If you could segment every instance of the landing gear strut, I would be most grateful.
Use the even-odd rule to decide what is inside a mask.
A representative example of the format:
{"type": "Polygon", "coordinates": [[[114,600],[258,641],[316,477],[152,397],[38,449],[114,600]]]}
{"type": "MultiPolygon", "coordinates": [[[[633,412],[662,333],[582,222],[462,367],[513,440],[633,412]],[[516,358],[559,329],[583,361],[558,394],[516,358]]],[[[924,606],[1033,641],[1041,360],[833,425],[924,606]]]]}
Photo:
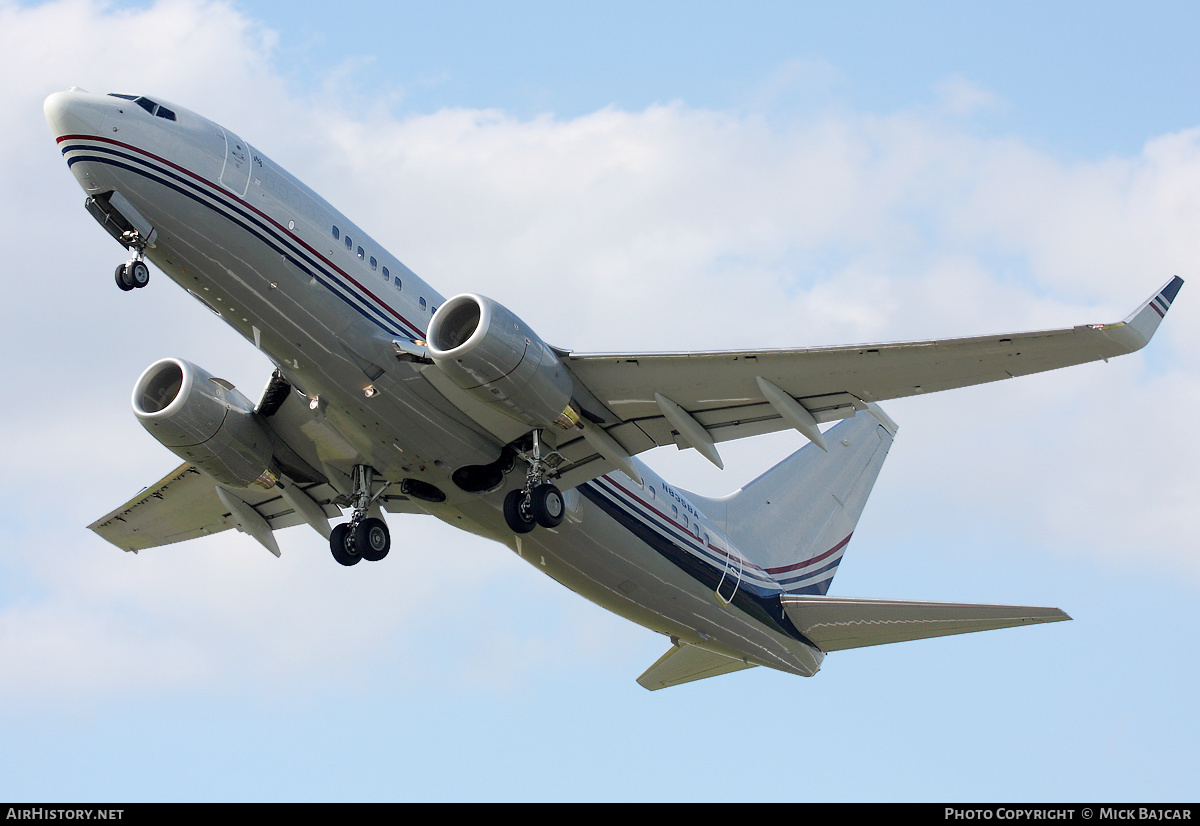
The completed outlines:
{"type": "Polygon", "coordinates": [[[136,230],[129,230],[122,234],[121,240],[128,246],[131,257],[128,261],[116,268],[115,279],[117,286],[124,291],[145,287],[148,283],[150,275],[148,267],[143,259],[146,242],[136,230]]]}
{"type": "MultiPolygon", "coordinates": [[[[530,532],[537,524],[550,529],[556,527],[562,522],[565,515],[565,505],[561,491],[554,485],[544,480],[553,470],[541,454],[539,434],[535,429],[533,433],[533,448],[530,454],[518,453],[529,465],[525,486],[519,490],[511,491],[504,500],[503,512],[508,526],[515,533],[522,534],[530,532]]],[[[551,453],[546,458],[555,455],[551,453]]]]}
{"type": "Polygon", "coordinates": [[[387,483],[377,492],[372,494],[374,470],[366,465],[356,465],[353,470],[353,513],[350,522],[333,527],[330,537],[331,552],[335,560],[346,567],[356,564],[359,560],[378,561],[386,557],[390,549],[390,531],[383,520],[366,515],[372,503],[387,489],[387,483]]]}

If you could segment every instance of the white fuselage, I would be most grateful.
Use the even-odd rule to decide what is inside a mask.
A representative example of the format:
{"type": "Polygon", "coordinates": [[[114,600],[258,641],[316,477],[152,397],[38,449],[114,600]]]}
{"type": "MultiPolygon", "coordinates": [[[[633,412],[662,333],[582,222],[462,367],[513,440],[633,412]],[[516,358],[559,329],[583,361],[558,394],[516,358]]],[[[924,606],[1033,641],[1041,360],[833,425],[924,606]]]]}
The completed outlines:
{"type": "Polygon", "coordinates": [[[642,485],[617,471],[565,492],[567,515],[561,526],[515,537],[500,512],[504,494],[524,481],[512,472],[500,488],[485,494],[464,492],[450,480],[455,468],[495,462],[505,442],[444,397],[416,364],[397,360],[392,340],[423,340],[431,317],[444,298],[329,204],[238,136],[186,110],[171,106],[172,121],[125,99],[73,90],[52,96],[45,109],[70,169],[89,196],[118,191],[153,225],[158,235],[145,257],[266,354],[292,386],[314,402],[309,443],[292,445],[312,467],[332,467],[346,473],[356,464],[371,465],[383,479],[419,478],[446,493],[446,502],[421,506],[449,523],[502,542],[557,581],[606,608],[658,632],[748,661],[804,675],[816,673],[824,654],[800,638],[777,605],[782,589],[770,573],[751,565],[698,506],[639,462],[642,485]]]}

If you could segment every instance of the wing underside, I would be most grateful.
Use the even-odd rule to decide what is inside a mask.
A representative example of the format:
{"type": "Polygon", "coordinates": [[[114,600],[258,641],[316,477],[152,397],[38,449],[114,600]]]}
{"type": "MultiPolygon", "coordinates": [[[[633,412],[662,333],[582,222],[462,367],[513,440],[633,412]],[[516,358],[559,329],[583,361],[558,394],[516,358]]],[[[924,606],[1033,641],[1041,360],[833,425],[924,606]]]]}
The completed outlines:
{"type": "MultiPolygon", "coordinates": [[[[320,514],[329,519],[337,519],[342,512],[336,503],[343,496],[328,483],[300,484],[285,480],[271,489],[225,487],[193,465],[185,463],[119,507],[87,526],[103,539],[124,550],[136,552],[144,549],[171,544],[236,528],[252,535],[274,552],[278,550],[269,536],[276,530],[305,523],[321,522],[320,514]],[[306,499],[289,501],[284,492],[290,486],[302,493],[306,499]],[[297,502],[310,502],[308,515],[295,506],[297,502]]],[[[403,495],[383,495],[378,498],[379,505],[390,513],[423,513],[415,501],[403,495]]]]}
{"type": "MultiPolygon", "coordinates": [[[[216,481],[192,465],[186,463],[88,527],[107,541],[127,551],[134,551],[183,541],[220,532],[236,526],[231,519],[231,511],[218,495],[216,481]]],[[[305,518],[288,504],[277,489],[265,490],[251,488],[236,490],[236,498],[254,509],[273,530],[303,523],[305,518]]],[[[317,502],[326,516],[337,517],[341,512],[332,502],[339,495],[330,485],[323,484],[302,486],[307,496],[317,502]]]]}

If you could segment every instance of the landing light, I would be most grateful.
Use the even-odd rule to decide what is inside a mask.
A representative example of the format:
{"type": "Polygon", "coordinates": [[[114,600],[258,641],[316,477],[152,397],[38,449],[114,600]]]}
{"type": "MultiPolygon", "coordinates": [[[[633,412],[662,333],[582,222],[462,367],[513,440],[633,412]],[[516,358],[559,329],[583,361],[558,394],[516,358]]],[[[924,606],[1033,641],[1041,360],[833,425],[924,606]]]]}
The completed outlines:
{"type": "Polygon", "coordinates": [[[379,392],[373,385],[369,385],[363,388],[364,395],[368,398],[375,396],[379,392]]]}

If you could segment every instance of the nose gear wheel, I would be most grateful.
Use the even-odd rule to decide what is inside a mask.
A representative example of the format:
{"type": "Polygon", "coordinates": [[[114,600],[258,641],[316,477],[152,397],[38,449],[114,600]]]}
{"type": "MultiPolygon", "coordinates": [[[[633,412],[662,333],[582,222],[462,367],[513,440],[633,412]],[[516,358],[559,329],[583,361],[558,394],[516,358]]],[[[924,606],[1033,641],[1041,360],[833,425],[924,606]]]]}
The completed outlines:
{"type": "Polygon", "coordinates": [[[118,266],[115,273],[116,284],[123,291],[129,291],[133,289],[145,287],[148,283],[150,275],[149,269],[144,260],[144,251],[147,245],[146,241],[134,230],[129,230],[122,234],[121,239],[126,245],[130,253],[130,259],[123,264],[118,266]]]}

